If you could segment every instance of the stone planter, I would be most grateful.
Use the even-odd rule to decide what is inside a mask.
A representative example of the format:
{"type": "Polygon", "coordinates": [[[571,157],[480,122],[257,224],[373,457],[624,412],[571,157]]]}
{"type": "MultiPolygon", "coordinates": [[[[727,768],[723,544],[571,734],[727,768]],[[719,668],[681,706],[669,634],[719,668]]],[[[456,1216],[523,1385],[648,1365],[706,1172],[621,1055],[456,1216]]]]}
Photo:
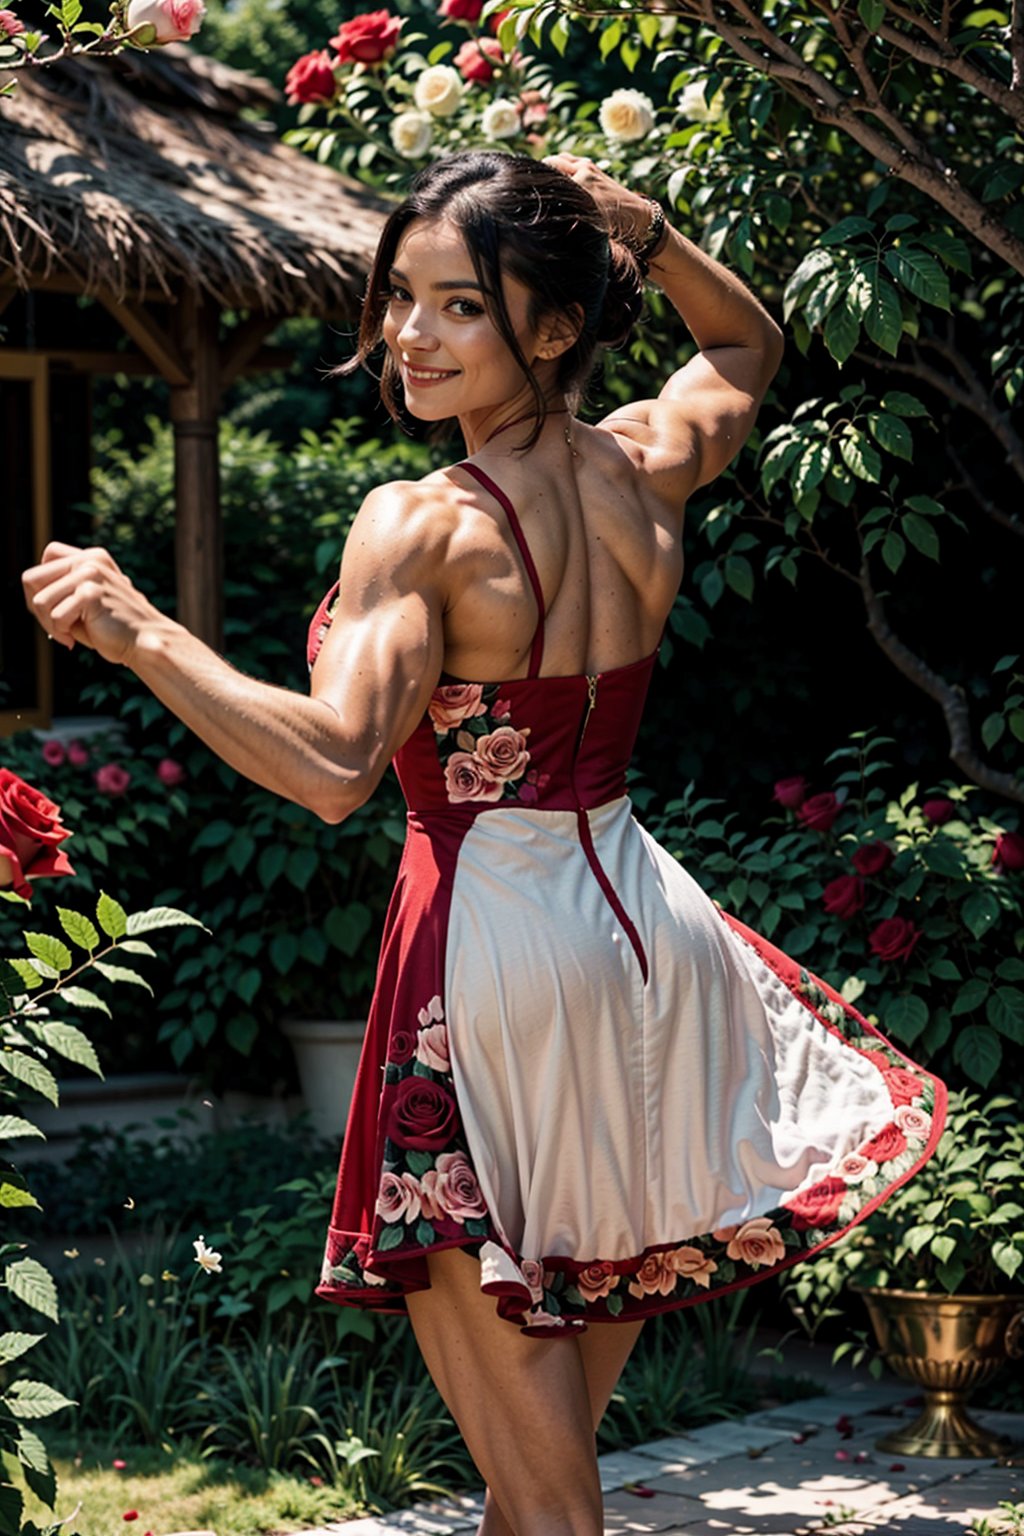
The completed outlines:
{"type": "Polygon", "coordinates": [[[281,1030],[294,1050],[304,1101],[319,1135],[340,1142],[346,1124],[366,1028],[366,1021],[283,1020],[281,1030]]]}

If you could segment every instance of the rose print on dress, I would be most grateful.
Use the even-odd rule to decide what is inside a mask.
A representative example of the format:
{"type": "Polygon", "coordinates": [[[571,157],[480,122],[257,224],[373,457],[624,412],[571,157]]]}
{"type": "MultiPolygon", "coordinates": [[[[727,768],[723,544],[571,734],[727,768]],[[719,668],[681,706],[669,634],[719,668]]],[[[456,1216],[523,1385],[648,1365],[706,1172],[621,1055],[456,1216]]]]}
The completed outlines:
{"type": "Polygon", "coordinates": [[[528,772],[531,757],[528,747],[529,727],[516,728],[511,721],[509,700],[498,697],[498,684],[447,684],[435,690],[427,709],[433,724],[449,802],[454,805],[473,803],[490,804],[509,799],[536,799],[522,793],[520,786],[528,772]]]}

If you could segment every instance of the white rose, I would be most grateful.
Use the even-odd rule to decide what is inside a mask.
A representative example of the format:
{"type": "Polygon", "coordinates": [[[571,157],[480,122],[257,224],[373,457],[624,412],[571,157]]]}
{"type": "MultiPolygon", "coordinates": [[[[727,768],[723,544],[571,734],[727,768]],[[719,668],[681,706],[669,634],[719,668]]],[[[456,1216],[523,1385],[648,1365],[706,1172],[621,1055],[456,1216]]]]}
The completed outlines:
{"type": "Polygon", "coordinates": [[[648,136],[654,125],[654,104],[647,95],[637,90],[625,88],[612,92],[601,104],[599,112],[600,127],[606,136],[624,142],[636,141],[648,136]]]}
{"type": "Polygon", "coordinates": [[[437,117],[450,117],[458,108],[463,92],[463,81],[458,71],[450,65],[439,64],[427,68],[418,76],[414,89],[414,100],[418,108],[437,117]]]}
{"type": "Polygon", "coordinates": [[[678,104],[678,108],[682,116],[693,122],[707,122],[721,119],[725,111],[723,91],[716,92],[709,105],[705,98],[706,81],[692,81],[686,85],[678,104]]]}
{"type": "Polygon", "coordinates": [[[509,99],[499,98],[491,102],[483,112],[481,120],[482,131],[488,139],[503,139],[515,136],[520,128],[520,116],[514,103],[509,99]]]}
{"type": "Polygon", "coordinates": [[[410,110],[393,117],[390,127],[391,141],[397,152],[406,158],[413,159],[421,158],[427,151],[431,143],[433,134],[433,123],[429,115],[422,112],[410,110]]]}

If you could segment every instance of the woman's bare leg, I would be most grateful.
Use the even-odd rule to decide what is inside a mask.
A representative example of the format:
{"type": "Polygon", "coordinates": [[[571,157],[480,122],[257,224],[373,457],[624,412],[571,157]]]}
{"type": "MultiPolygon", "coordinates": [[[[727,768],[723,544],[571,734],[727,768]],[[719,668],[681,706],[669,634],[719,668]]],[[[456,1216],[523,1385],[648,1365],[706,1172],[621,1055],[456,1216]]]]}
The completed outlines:
{"type": "Polygon", "coordinates": [[[487,1510],[480,1529],[484,1536],[601,1536],[603,1524],[594,1431],[642,1324],[595,1326],[584,1336],[549,1340],[528,1338],[496,1315],[494,1299],[479,1291],[479,1260],[457,1248],[427,1255],[431,1288],[407,1297],[410,1319],[427,1366],[488,1486],[487,1510]]]}

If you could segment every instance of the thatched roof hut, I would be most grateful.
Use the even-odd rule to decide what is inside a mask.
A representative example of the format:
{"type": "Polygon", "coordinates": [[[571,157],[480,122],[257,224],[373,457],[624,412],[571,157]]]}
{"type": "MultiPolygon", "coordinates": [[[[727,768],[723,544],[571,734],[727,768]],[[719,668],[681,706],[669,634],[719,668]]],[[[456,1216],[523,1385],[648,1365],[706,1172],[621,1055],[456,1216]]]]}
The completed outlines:
{"type": "MultiPolygon", "coordinates": [[[[365,188],[279,142],[274,126],[259,116],[279,99],[277,88],[181,46],[94,60],[78,59],[19,73],[16,93],[0,100],[0,314],[19,315],[19,295],[31,292],[34,317],[53,294],[95,298],[131,338],[134,351],[83,347],[73,334],[37,341],[47,327],[20,321],[0,355],[0,380],[9,427],[15,385],[27,392],[22,413],[33,446],[32,472],[5,490],[25,502],[32,554],[50,536],[48,394],[53,369],[87,374],[118,371],[159,373],[169,384],[176,435],[178,612],[183,623],[217,646],[221,635],[220,537],[217,504],[216,422],[222,390],[244,370],[282,363],[263,343],[281,318],[299,313],[353,321],[386,206],[365,188]],[[229,330],[219,323],[225,308],[247,317],[229,330]]],[[[32,644],[35,708],[20,712],[20,724],[41,722],[47,714],[45,679],[49,660],[45,645],[32,644]]],[[[11,534],[3,565],[24,557],[25,538],[11,534]]],[[[3,617],[0,650],[6,664],[13,650],[3,617]]]]}

